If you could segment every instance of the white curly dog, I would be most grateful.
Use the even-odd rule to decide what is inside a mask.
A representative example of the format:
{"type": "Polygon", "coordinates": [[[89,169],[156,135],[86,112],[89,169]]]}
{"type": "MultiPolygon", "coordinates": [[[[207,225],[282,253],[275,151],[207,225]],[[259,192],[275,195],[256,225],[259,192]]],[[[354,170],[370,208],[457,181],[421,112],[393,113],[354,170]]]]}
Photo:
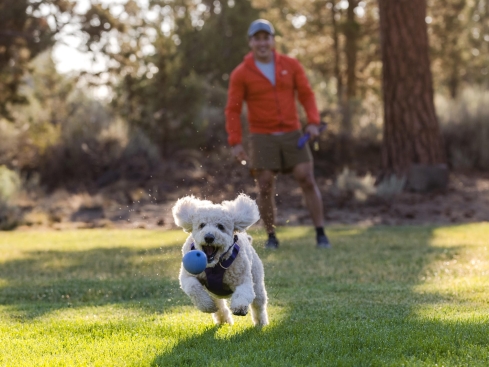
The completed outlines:
{"type": "Polygon", "coordinates": [[[207,200],[199,200],[193,196],[189,196],[179,199],[172,209],[173,215],[176,225],[182,227],[184,231],[191,233],[182,247],[183,256],[194,248],[205,252],[207,259],[207,268],[202,273],[195,275],[186,271],[182,265],[180,272],[180,284],[183,291],[188,295],[195,306],[201,311],[207,313],[212,313],[215,324],[234,323],[231,313],[238,316],[245,316],[251,304],[251,314],[254,325],[263,326],[268,324],[267,305],[267,295],[264,282],[264,272],[262,263],[252,245],[252,238],[244,231],[260,219],[258,208],[254,200],[241,193],[234,201],[224,201],[220,204],[215,204],[207,200]],[[225,300],[230,297],[229,309],[225,300]]]}

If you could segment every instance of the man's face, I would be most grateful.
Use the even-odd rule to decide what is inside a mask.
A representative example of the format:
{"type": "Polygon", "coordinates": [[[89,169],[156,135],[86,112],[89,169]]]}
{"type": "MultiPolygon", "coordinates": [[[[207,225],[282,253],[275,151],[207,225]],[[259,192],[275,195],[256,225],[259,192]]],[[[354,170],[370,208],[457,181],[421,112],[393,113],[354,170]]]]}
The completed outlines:
{"type": "Polygon", "coordinates": [[[271,61],[273,56],[273,49],[275,45],[274,38],[271,34],[261,31],[255,34],[249,38],[249,45],[254,56],[258,61],[267,62],[271,61]]]}

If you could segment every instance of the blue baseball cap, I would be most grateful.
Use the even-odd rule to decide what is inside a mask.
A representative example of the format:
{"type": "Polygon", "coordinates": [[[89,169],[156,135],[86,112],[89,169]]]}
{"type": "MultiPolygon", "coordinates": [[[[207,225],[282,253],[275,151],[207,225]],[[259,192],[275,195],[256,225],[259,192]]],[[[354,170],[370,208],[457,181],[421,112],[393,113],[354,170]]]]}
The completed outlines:
{"type": "Polygon", "coordinates": [[[270,35],[274,35],[275,33],[274,28],[270,22],[264,19],[259,19],[252,22],[248,30],[248,37],[251,37],[257,33],[261,31],[263,31],[269,33],[270,35]]]}

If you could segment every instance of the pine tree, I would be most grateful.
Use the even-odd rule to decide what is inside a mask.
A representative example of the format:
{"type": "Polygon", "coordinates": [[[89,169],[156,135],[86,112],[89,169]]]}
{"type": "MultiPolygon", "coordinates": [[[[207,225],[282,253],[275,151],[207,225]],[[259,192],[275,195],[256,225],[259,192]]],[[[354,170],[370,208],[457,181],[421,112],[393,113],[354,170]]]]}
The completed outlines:
{"type": "MultiPolygon", "coordinates": [[[[428,39],[426,21],[426,0],[405,0],[399,1],[379,0],[381,38],[383,69],[384,129],[382,159],[384,174],[395,174],[400,177],[408,175],[409,185],[417,187],[417,181],[424,178],[414,178],[420,171],[415,169],[420,165],[427,168],[445,164],[445,156],[433,100],[433,86],[428,53],[428,39]],[[416,173],[411,174],[413,168],[416,173]]],[[[447,183],[442,177],[439,181],[441,186],[447,183]]],[[[425,177],[426,182],[432,180],[425,177]]]]}
{"type": "Polygon", "coordinates": [[[47,0],[36,2],[25,0],[5,0],[0,3],[0,117],[11,118],[7,107],[11,104],[26,103],[26,98],[19,93],[19,87],[22,83],[23,78],[29,67],[29,63],[34,57],[54,44],[54,36],[64,25],[58,17],[62,14],[69,14],[73,6],[72,2],[65,0],[47,0]]]}

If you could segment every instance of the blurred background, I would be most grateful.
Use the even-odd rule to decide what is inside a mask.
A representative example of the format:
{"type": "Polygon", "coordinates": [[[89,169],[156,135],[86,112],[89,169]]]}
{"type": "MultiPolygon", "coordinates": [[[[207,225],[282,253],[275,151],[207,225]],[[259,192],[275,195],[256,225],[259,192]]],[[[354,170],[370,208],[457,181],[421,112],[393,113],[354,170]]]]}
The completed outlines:
{"type": "MultiPolygon", "coordinates": [[[[442,141],[443,162],[450,170],[450,182],[435,190],[407,190],[404,175],[386,175],[384,123],[383,67],[387,56],[381,44],[401,22],[378,9],[384,0],[128,0],[81,1],[55,0],[0,0],[0,229],[49,227],[58,229],[121,226],[133,228],[172,227],[170,207],[178,197],[189,194],[218,201],[235,197],[239,191],[256,196],[255,186],[246,167],[237,165],[230,156],[224,125],[224,109],[229,75],[248,51],[246,31],[251,21],[261,17],[272,21],[277,31],[277,49],[302,61],[315,92],[321,116],[330,125],[319,141],[319,150],[314,152],[317,178],[323,193],[328,223],[400,224],[419,223],[450,223],[489,220],[489,0],[416,0],[423,11],[401,15],[407,22],[418,17],[426,28],[435,113],[433,120],[442,141]]],[[[278,220],[280,225],[308,223],[308,216],[296,185],[287,177],[280,177],[277,183],[278,220]]]]}

